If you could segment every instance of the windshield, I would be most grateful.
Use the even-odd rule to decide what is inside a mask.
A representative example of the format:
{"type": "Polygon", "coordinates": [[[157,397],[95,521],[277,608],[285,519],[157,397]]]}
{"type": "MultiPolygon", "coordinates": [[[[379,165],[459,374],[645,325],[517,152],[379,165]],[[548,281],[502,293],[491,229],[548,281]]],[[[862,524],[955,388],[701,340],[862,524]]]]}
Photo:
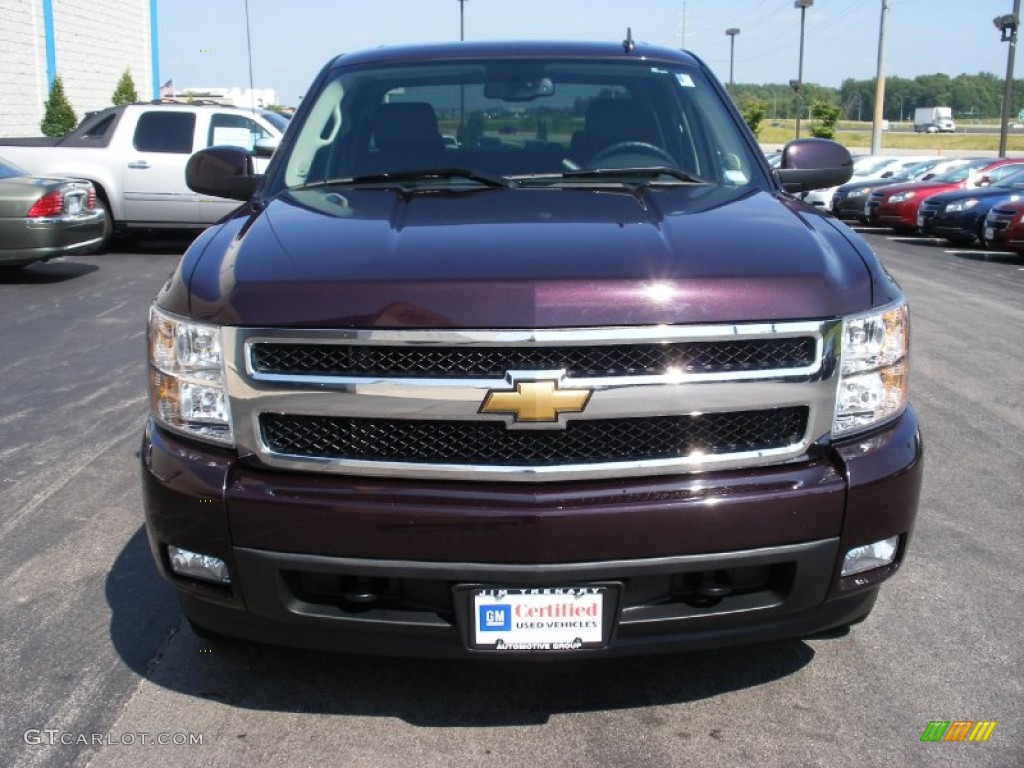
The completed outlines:
{"type": "Polygon", "coordinates": [[[288,128],[290,122],[290,118],[277,112],[270,110],[260,110],[261,116],[282,133],[288,128]]]}
{"type": "Polygon", "coordinates": [[[632,170],[644,183],[711,183],[735,187],[768,182],[735,120],[699,70],[633,60],[625,61],[528,58],[521,60],[420,61],[409,65],[339,67],[313,96],[294,140],[271,186],[292,188],[325,183],[385,183],[392,175],[411,185],[419,172],[430,185],[491,183],[496,179],[521,183],[597,183],[617,183],[632,170]],[[638,172],[661,167],[666,173],[638,172]]]}
{"type": "Polygon", "coordinates": [[[889,178],[892,180],[911,180],[930,170],[936,164],[928,161],[907,166],[889,178]]]}
{"type": "Polygon", "coordinates": [[[902,169],[891,177],[892,180],[917,180],[922,176],[930,172],[942,162],[939,158],[934,160],[928,160],[914,163],[902,169]]]}
{"type": "Polygon", "coordinates": [[[1024,186],[1024,167],[1017,165],[1007,166],[1007,175],[992,184],[991,187],[1016,189],[1024,186]],[[1016,168],[1016,170],[1011,169],[1016,168]]]}
{"type": "Polygon", "coordinates": [[[929,181],[938,182],[961,182],[969,178],[974,171],[989,165],[992,161],[988,159],[978,159],[980,160],[970,161],[936,176],[929,181]]]}

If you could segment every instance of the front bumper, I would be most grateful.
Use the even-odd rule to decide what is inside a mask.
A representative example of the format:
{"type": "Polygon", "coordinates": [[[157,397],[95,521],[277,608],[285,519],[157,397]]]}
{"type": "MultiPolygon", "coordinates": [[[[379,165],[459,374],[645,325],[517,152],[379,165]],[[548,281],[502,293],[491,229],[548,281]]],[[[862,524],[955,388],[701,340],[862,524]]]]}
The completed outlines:
{"type": "Polygon", "coordinates": [[[715,647],[803,635],[854,622],[869,613],[880,581],[899,568],[913,525],[921,479],[922,455],[916,417],[911,409],[880,432],[844,444],[811,461],[759,469],[620,481],[555,483],[526,488],[517,484],[374,480],[264,470],[239,463],[233,453],[175,438],[149,424],[142,451],[147,527],[159,570],[180,592],[188,618],[209,630],[259,641],[343,651],[425,656],[497,657],[507,652],[469,650],[467,586],[552,587],[598,583],[615,583],[618,597],[609,646],[574,654],[606,656],[715,647]],[[219,587],[171,574],[165,549],[170,544],[226,560],[232,577],[231,587],[219,587]],[[892,567],[840,580],[841,555],[852,547],[901,535],[898,559],[892,567]],[[734,589],[710,600],[697,587],[706,578],[725,579],[734,589]]]}
{"type": "Polygon", "coordinates": [[[893,204],[871,200],[867,205],[867,218],[872,225],[885,226],[904,231],[913,231],[917,225],[916,211],[917,207],[908,203],[899,203],[893,204]]]}
{"type": "Polygon", "coordinates": [[[838,195],[833,198],[831,210],[836,217],[842,219],[865,219],[865,205],[867,201],[867,195],[838,197],[838,195]]]}
{"type": "Polygon", "coordinates": [[[923,215],[919,213],[918,220],[921,231],[926,234],[965,240],[977,237],[988,209],[979,211],[975,210],[949,213],[944,211],[930,215],[923,215]]]}

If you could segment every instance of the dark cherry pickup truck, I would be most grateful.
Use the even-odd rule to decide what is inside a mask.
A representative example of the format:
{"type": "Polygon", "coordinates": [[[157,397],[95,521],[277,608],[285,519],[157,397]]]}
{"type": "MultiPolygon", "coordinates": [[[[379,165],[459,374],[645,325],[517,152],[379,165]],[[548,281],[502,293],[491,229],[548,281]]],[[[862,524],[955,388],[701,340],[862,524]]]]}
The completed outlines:
{"type": "Polygon", "coordinates": [[[627,41],[622,44],[542,43],[463,44],[383,49],[337,57],[320,72],[263,175],[243,148],[212,147],[192,155],[186,175],[192,190],[242,201],[241,207],[195,240],[151,307],[148,340],[152,409],[141,454],[147,529],[158,568],[177,590],[196,633],[351,652],[478,658],[596,657],[701,648],[801,636],[861,621],[906,556],[923,472],[918,422],[907,400],[909,324],[906,298],[864,242],[846,226],[787,194],[842,183],[852,170],[848,152],[818,138],[792,142],[773,172],[721,85],[697,57],[627,41]]]}

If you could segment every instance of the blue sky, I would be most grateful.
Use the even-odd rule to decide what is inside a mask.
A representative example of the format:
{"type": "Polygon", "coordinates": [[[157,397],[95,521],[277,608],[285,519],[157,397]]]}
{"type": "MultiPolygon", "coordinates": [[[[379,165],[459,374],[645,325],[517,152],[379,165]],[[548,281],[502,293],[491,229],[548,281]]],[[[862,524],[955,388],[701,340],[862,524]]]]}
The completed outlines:
{"type": "MultiPolygon", "coordinates": [[[[676,48],[684,46],[701,56],[724,82],[729,77],[729,42],[725,29],[739,27],[735,50],[735,82],[786,83],[797,75],[800,13],[789,0],[465,0],[466,39],[571,39],[622,40],[629,25],[636,40],[676,48]]],[[[281,103],[295,105],[323,63],[338,53],[395,44],[459,39],[459,1],[449,0],[248,0],[255,87],[277,89],[281,103]]],[[[991,20],[1012,11],[1012,0],[890,0],[886,73],[905,77],[942,72],[952,75],[985,71],[1003,76],[1008,52],[991,20]]],[[[157,0],[161,82],[173,78],[176,87],[248,86],[244,0],[157,0]]],[[[836,87],[846,78],[870,79],[876,71],[881,0],[816,0],[806,14],[804,81],[836,87]]],[[[1017,77],[1024,73],[1024,56],[1018,56],[1017,77]]]]}

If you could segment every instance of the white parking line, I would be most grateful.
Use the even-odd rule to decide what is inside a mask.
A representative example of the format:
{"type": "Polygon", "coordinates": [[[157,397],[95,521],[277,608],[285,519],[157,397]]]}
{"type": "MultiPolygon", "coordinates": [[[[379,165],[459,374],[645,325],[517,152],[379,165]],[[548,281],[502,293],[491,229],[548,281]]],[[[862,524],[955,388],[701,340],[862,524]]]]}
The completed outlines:
{"type": "Polygon", "coordinates": [[[992,251],[980,249],[947,249],[942,252],[957,256],[963,256],[988,261],[995,261],[1004,262],[1008,260],[1016,261],[1021,255],[1008,251],[992,251]]]}
{"type": "Polygon", "coordinates": [[[1012,252],[996,251],[990,251],[986,249],[944,249],[944,253],[955,254],[977,254],[997,256],[1009,256],[1016,255],[1012,252]]]}

